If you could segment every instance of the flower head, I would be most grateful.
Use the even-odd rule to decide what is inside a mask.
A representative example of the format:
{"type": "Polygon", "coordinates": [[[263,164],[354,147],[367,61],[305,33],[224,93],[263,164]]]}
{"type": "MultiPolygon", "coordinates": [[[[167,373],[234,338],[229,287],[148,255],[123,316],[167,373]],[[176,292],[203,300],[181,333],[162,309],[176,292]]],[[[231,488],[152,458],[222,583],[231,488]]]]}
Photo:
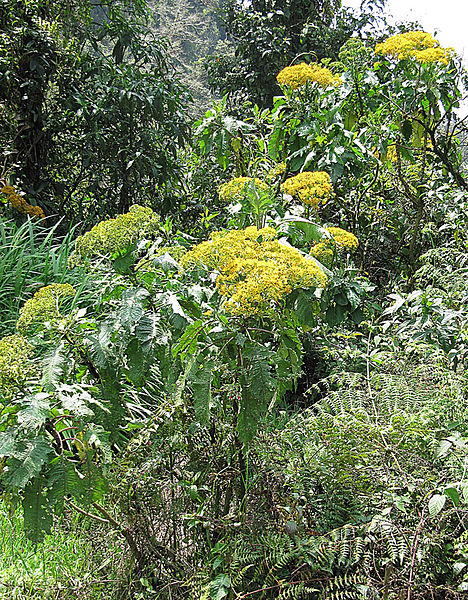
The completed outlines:
{"type": "Polygon", "coordinates": [[[256,188],[262,191],[268,190],[268,185],[259,179],[258,178],[238,177],[221,185],[218,190],[220,199],[226,202],[232,202],[244,199],[248,193],[248,187],[251,182],[254,182],[256,188]]]}
{"type": "Polygon", "coordinates": [[[28,379],[36,375],[38,370],[30,361],[32,355],[33,349],[27,339],[20,335],[15,334],[0,339],[0,392],[3,397],[10,398],[24,383],[28,379]]]}
{"type": "Polygon", "coordinates": [[[228,314],[245,316],[254,315],[267,311],[276,305],[294,289],[300,287],[323,287],[326,283],[327,278],[314,261],[305,257],[297,250],[278,241],[276,230],[270,227],[259,229],[253,226],[241,230],[213,232],[210,240],[197,245],[182,258],[182,265],[185,271],[198,265],[218,272],[216,285],[221,295],[225,297],[224,309],[228,314]]]}
{"type": "Polygon", "coordinates": [[[25,198],[16,193],[16,192],[12,186],[3,186],[0,191],[4,194],[12,207],[19,212],[20,212],[33,218],[45,218],[45,215],[42,209],[38,206],[34,206],[28,203],[25,198]]]}
{"type": "Polygon", "coordinates": [[[286,163],[284,162],[280,162],[272,168],[269,171],[266,177],[267,181],[272,182],[278,179],[286,170],[286,163]]]}
{"type": "Polygon", "coordinates": [[[312,247],[310,251],[311,255],[324,265],[329,268],[332,266],[334,258],[334,250],[331,244],[326,242],[319,242],[312,247]]]}
{"type": "Polygon", "coordinates": [[[353,234],[339,227],[327,227],[326,230],[331,234],[336,245],[338,249],[344,250],[352,252],[358,248],[359,244],[358,238],[353,234]]]}
{"type": "Polygon", "coordinates": [[[62,299],[66,297],[71,297],[76,294],[76,290],[69,284],[53,284],[40,288],[31,299],[27,300],[21,309],[17,323],[17,330],[21,333],[28,333],[34,325],[60,317],[59,306],[62,299]]]}
{"type": "Polygon", "coordinates": [[[413,58],[422,63],[439,63],[448,65],[454,52],[453,48],[442,48],[437,40],[431,34],[421,31],[411,31],[404,33],[395,35],[388,38],[385,42],[377,44],[375,49],[375,53],[389,56],[399,60],[413,58]]]}
{"type": "Polygon", "coordinates": [[[320,171],[318,172],[303,172],[286,180],[281,187],[282,191],[287,194],[298,197],[300,201],[306,205],[317,208],[321,204],[325,204],[331,197],[333,193],[333,189],[330,177],[326,172],[320,171]]]}
{"type": "Polygon", "coordinates": [[[301,64],[285,67],[277,76],[277,81],[279,85],[286,86],[292,89],[296,89],[304,85],[308,82],[315,83],[325,88],[331,86],[336,87],[342,84],[342,80],[338,75],[334,75],[328,68],[313,64],[299,63],[301,64]]]}
{"type": "Polygon", "coordinates": [[[127,213],[119,215],[115,218],[103,221],[94,226],[90,231],[77,238],[75,245],[76,255],[81,258],[88,258],[109,255],[122,250],[143,237],[157,232],[159,227],[159,216],[149,208],[136,205],[132,205],[127,213]]]}

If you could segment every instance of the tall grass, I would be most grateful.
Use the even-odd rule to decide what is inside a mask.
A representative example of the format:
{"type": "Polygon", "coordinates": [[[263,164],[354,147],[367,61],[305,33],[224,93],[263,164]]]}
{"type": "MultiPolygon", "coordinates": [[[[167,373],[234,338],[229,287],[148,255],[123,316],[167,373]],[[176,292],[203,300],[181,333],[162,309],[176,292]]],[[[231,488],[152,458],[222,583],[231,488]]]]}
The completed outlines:
{"type": "Polygon", "coordinates": [[[63,600],[115,600],[122,595],[119,593],[126,557],[125,548],[118,534],[85,519],[75,513],[63,516],[54,528],[53,535],[46,536],[45,540],[36,547],[24,536],[22,520],[19,511],[10,513],[4,504],[0,502],[0,600],[42,600],[46,599],[63,600]]]}
{"type": "Polygon", "coordinates": [[[64,236],[57,235],[59,223],[50,227],[30,220],[18,226],[12,221],[0,220],[0,337],[11,333],[14,329],[20,307],[38,288],[51,283],[67,283],[75,284],[82,281],[83,275],[77,272],[67,270],[67,262],[73,247],[75,232],[74,227],[64,236]]]}

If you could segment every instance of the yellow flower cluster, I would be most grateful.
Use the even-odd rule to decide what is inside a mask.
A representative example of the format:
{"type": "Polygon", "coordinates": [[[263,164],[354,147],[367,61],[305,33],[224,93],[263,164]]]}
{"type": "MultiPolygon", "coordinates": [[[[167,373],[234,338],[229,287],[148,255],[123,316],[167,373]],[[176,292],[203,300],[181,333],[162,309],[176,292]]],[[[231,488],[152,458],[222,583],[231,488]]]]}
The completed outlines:
{"type": "Polygon", "coordinates": [[[314,82],[325,88],[331,86],[337,87],[342,84],[342,80],[338,75],[334,75],[329,69],[315,64],[310,65],[305,63],[300,64],[287,67],[281,70],[277,77],[278,84],[282,86],[287,86],[292,89],[296,89],[304,85],[308,82],[314,82]]]}
{"type": "Polygon", "coordinates": [[[38,323],[42,323],[49,320],[60,317],[59,308],[59,303],[62,298],[75,296],[76,291],[71,284],[52,284],[41,288],[37,291],[31,299],[27,300],[21,309],[17,323],[17,330],[22,333],[28,333],[32,326],[38,323]]]}
{"type": "Polygon", "coordinates": [[[26,380],[31,378],[38,374],[38,369],[30,361],[33,349],[27,339],[20,335],[11,335],[0,339],[0,396],[10,399],[18,389],[19,390],[26,380]]]}
{"type": "Polygon", "coordinates": [[[296,196],[306,205],[318,208],[320,203],[324,204],[329,200],[333,193],[333,189],[330,177],[327,172],[320,171],[316,172],[303,172],[286,180],[281,187],[283,192],[292,196],[296,196]]]}
{"type": "Polygon", "coordinates": [[[338,249],[346,250],[352,252],[356,250],[359,246],[359,242],[356,236],[350,232],[338,227],[327,227],[326,230],[331,234],[336,245],[338,249]]]}
{"type": "Polygon", "coordinates": [[[326,242],[319,242],[312,247],[310,251],[311,255],[324,265],[329,268],[332,266],[334,259],[334,252],[333,248],[331,244],[326,242]]]}
{"type": "Polygon", "coordinates": [[[266,177],[267,181],[273,181],[279,178],[286,170],[286,164],[285,162],[281,162],[271,169],[269,171],[266,177]]]}
{"type": "MultiPolygon", "coordinates": [[[[123,250],[143,237],[156,233],[159,228],[159,216],[149,208],[136,205],[130,206],[129,213],[122,214],[113,219],[106,220],[99,223],[82,236],[78,237],[75,243],[75,252],[78,257],[87,258],[112,254],[123,250]]],[[[70,267],[81,262],[74,256],[70,262],[70,267]]]]}
{"type": "Polygon", "coordinates": [[[355,235],[339,227],[327,227],[326,230],[331,234],[332,238],[317,243],[310,249],[310,254],[325,266],[330,268],[334,261],[336,251],[353,252],[359,247],[359,241],[355,235]]]}
{"type": "Polygon", "coordinates": [[[326,285],[327,278],[314,261],[303,256],[298,250],[280,243],[277,239],[277,233],[275,229],[267,227],[260,229],[252,226],[242,230],[233,230],[225,232],[216,232],[211,235],[211,239],[196,246],[183,257],[181,262],[184,269],[200,265],[219,272],[216,283],[219,292],[227,298],[224,307],[227,314],[244,316],[255,315],[267,311],[273,304],[277,304],[294,289],[300,287],[322,287],[326,285]]]}
{"type": "Polygon", "coordinates": [[[33,218],[45,218],[45,215],[42,209],[38,206],[34,206],[29,204],[23,197],[16,193],[12,186],[3,186],[0,191],[5,195],[7,199],[10,203],[13,208],[18,211],[33,218]]]}
{"type": "Polygon", "coordinates": [[[453,48],[442,48],[437,40],[431,34],[421,31],[412,31],[392,36],[382,43],[376,44],[375,53],[390,56],[400,60],[412,57],[422,63],[432,63],[436,62],[448,65],[454,51],[453,48]]]}
{"type": "Polygon", "coordinates": [[[256,188],[261,191],[268,189],[268,185],[257,178],[242,177],[238,177],[221,185],[218,190],[220,199],[226,202],[232,202],[241,200],[247,196],[248,191],[248,186],[250,182],[254,181],[256,188]]]}

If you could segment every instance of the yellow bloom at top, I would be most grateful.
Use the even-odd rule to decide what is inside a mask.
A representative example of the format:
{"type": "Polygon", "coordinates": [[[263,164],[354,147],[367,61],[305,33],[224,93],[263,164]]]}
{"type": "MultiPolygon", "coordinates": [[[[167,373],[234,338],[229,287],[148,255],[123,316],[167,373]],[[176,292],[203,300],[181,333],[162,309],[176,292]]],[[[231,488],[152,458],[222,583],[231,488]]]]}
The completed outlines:
{"type": "Polygon", "coordinates": [[[422,63],[432,63],[437,62],[448,65],[454,51],[453,48],[442,48],[437,40],[431,34],[421,31],[412,31],[392,36],[382,43],[376,44],[375,53],[389,56],[401,60],[411,57],[422,63]]]}
{"type": "Polygon", "coordinates": [[[336,245],[340,249],[344,249],[348,251],[353,251],[357,249],[359,245],[359,241],[355,235],[339,227],[327,227],[326,229],[332,236],[336,245]]]}
{"type": "Polygon", "coordinates": [[[277,304],[294,289],[300,287],[323,287],[328,279],[314,261],[305,257],[297,250],[281,243],[276,239],[277,231],[269,226],[261,229],[252,226],[242,230],[235,230],[214,232],[209,240],[195,246],[181,260],[183,269],[187,270],[193,267],[202,266],[219,272],[216,283],[219,293],[226,298],[224,309],[228,314],[246,316],[255,315],[267,311],[277,304]]]}
{"type": "Polygon", "coordinates": [[[333,193],[333,189],[330,177],[327,172],[320,171],[316,172],[303,172],[286,180],[281,187],[283,192],[292,196],[296,196],[306,205],[318,208],[320,203],[325,204],[331,197],[333,193]]]}
{"type": "Polygon", "coordinates": [[[290,87],[292,89],[296,89],[301,86],[305,85],[308,81],[317,83],[323,87],[327,87],[331,86],[336,87],[342,84],[342,80],[338,75],[334,75],[329,69],[315,64],[310,65],[305,63],[300,64],[287,67],[281,70],[277,77],[277,81],[279,85],[290,87]]]}
{"type": "Polygon", "coordinates": [[[243,199],[247,194],[249,184],[253,181],[257,189],[264,191],[268,189],[268,185],[257,178],[243,177],[238,177],[221,185],[218,189],[220,199],[229,202],[237,201],[243,199]]]}

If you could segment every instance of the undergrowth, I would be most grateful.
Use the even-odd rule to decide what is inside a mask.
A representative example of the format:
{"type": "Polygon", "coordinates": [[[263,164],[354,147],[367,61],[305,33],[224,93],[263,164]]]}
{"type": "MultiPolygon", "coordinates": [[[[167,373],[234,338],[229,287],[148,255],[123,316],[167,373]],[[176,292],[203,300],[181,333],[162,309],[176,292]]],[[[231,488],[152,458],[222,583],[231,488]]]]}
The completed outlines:
{"type": "Polygon", "coordinates": [[[53,535],[46,536],[43,542],[36,546],[26,538],[19,511],[10,512],[3,502],[0,506],[0,599],[5,600],[66,600],[79,598],[83,600],[106,600],[117,598],[122,580],[122,573],[125,557],[123,545],[117,534],[75,514],[64,515],[57,523],[53,535]]]}

